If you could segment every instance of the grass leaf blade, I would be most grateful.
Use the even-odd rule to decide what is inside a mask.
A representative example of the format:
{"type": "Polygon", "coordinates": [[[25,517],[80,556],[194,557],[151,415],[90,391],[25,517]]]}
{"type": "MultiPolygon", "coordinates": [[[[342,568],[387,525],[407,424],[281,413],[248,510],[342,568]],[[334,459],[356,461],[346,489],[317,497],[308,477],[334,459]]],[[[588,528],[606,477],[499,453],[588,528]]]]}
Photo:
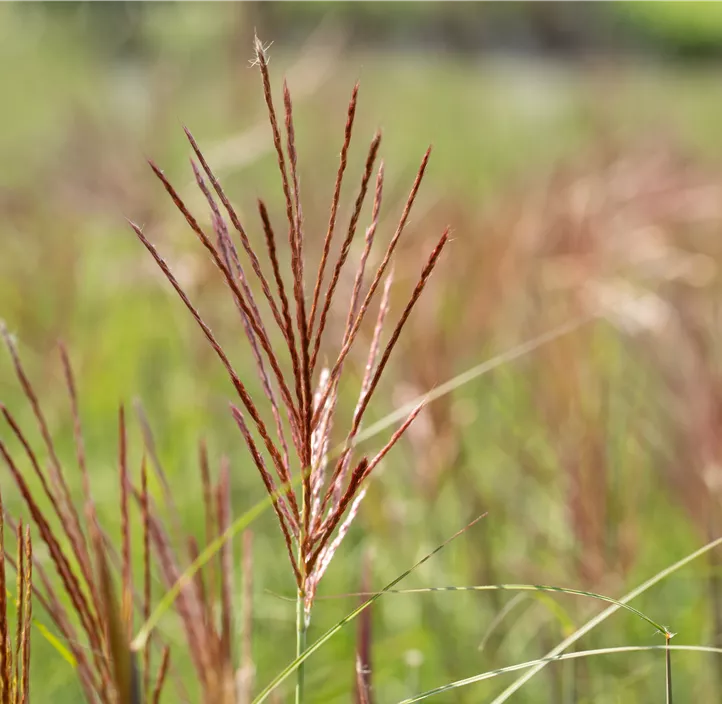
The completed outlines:
{"type": "Polygon", "coordinates": [[[312,654],[319,649],[347,624],[353,620],[381,596],[389,591],[397,584],[439,552],[451,542],[475,525],[479,521],[487,515],[482,514],[422,558],[411,567],[393,580],[381,591],[373,595],[328,630],[299,656],[290,663],[265,687],[253,701],[253,704],[260,704],[267,699],[271,692],[294,672],[312,654]]]}

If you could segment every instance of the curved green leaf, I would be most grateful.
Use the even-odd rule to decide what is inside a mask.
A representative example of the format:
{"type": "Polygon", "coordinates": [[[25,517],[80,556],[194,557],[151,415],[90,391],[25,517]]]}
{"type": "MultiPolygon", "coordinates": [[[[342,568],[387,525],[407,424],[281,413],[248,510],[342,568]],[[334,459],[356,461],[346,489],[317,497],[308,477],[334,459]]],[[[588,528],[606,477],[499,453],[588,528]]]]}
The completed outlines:
{"type": "Polygon", "coordinates": [[[411,573],[427,561],[460,535],[465,532],[483,518],[487,514],[483,514],[445,541],[392,581],[381,591],[373,595],[332,627],[282,670],[259,694],[254,700],[252,704],[260,704],[267,699],[271,692],[294,672],[308,657],[319,649],[347,624],[353,620],[376,600],[389,591],[411,573]]]}
{"type": "Polygon", "coordinates": [[[656,646],[627,646],[574,652],[530,661],[489,671],[467,678],[456,681],[427,691],[410,698],[402,700],[399,704],[412,704],[443,693],[502,675],[507,673],[546,665],[552,662],[602,655],[629,652],[639,652],[655,650],[663,650],[667,651],[674,650],[722,654],[722,648],[703,646],[673,646],[660,645],[656,646]]]}

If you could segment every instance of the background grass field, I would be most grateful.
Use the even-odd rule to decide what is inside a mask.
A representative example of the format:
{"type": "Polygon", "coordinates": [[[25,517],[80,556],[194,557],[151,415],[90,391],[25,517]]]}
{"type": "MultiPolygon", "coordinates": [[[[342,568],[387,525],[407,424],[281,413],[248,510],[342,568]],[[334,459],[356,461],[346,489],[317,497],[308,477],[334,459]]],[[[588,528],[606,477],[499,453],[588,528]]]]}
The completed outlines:
{"type": "MultiPolygon", "coordinates": [[[[263,497],[263,491],[226,406],[232,390],[202,338],[125,223],[125,216],[143,224],[251,380],[253,368],[230,305],[202,253],[145,164],[151,156],[203,213],[193,189],[182,125],[190,127],[248,222],[254,222],[255,198],[264,194],[275,221],[284,215],[257,74],[249,65],[253,25],[268,42],[277,87],[284,73],[295,96],[304,206],[313,261],[322,243],[348,96],[356,78],[362,83],[351,174],[361,170],[364,143],[381,125],[388,182],[380,236],[387,239],[425,147],[435,149],[395,282],[396,314],[433,239],[450,223],[455,239],[410,325],[371,413],[374,420],[483,361],[503,357],[491,370],[431,404],[376,477],[351,534],[322,583],[320,597],[358,591],[366,564],[371,585],[379,588],[475,516],[488,510],[488,518],[409,578],[406,587],[530,582],[586,589],[617,597],[721,533],[722,389],[718,357],[722,206],[722,94],[717,63],[662,61],[645,56],[554,57],[450,52],[432,45],[354,42],[354,18],[332,22],[310,13],[310,31],[289,30],[278,7],[266,16],[257,6],[170,4],[133,13],[121,4],[106,11],[3,4],[0,13],[0,315],[15,335],[70,464],[73,433],[54,341],[64,338],[76,365],[95,496],[108,530],[117,530],[116,419],[118,404],[142,400],[188,529],[201,531],[196,444],[206,437],[214,464],[225,454],[232,460],[233,508],[238,515],[263,497]],[[502,356],[571,320],[580,325],[510,362],[502,356]]],[[[457,678],[540,657],[601,606],[572,596],[490,593],[388,594],[373,606],[372,677],[376,702],[392,702],[457,678]]],[[[520,702],[653,702],[663,697],[664,661],[661,653],[632,653],[554,664],[532,680],[511,699],[520,702]]],[[[270,511],[253,525],[253,655],[259,687],[292,659],[294,618],[293,583],[270,511]]],[[[713,552],[643,595],[634,606],[677,632],[678,644],[722,644],[722,594],[719,559],[713,552]]],[[[356,632],[351,625],[308,662],[309,701],[348,701],[354,688],[356,632]]],[[[675,656],[675,689],[681,701],[717,701],[722,694],[722,659],[693,653],[675,656]]],[[[33,658],[33,701],[72,702],[80,693],[71,669],[36,633],[33,658]]],[[[583,639],[579,648],[662,644],[649,625],[622,611],[583,639]]],[[[6,358],[0,367],[0,399],[28,426],[30,416],[6,358]]],[[[318,601],[310,638],[349,612],[357,598],[318,601]]],[[[511,680],[502,678],[457,690],[446,701],[487,702],[511,680]]],[[[185,664],[180,629],[171,614],[162,623],[181,677],[185,664]]],[[[5,473],[0,481],[10,514],[24,513],[5,473]]],[[[132,460],[138,468],[143,440],[134,426],[132,460]]],[[[342,330],[344,311],[338,311],[331,330],[342,330]]],[[[403,9],[394,7],[394,21],[404,25],[403,9]]]]}

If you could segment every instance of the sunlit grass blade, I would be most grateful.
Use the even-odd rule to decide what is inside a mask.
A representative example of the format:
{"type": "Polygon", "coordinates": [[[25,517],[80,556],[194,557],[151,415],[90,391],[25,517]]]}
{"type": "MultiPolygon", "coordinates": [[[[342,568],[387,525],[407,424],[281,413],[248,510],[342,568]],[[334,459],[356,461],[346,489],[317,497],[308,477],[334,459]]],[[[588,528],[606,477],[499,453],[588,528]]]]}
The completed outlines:
{"type": "MultiPolygon", "coordinates": [[[[393,411],[357,434],[353,440],[354,447],[379,434],[391,426],[404,419],[421,403],[426,404],[441,398],[484,375],[504,365],[526,356],[553,341],[571,333],[600,317],[595,314],[572,319],[539,335],[517,345],[482,362],[451,378],[393,411]]],[[[342,447],[335,449],[333,455],[340,454],[342,447]]]]}
{"type": "MultiPolygon", "coordinates": [[[[710,542],[655,575],[620,599],[619,603],[625,605],[676,571],[722,544],[722,537],[710,542]]],[[[553,658],[557,656],[591,630],[604,621],[621,607],[616,604],[612,605],[591,619],[549,652],[546,658],[553,658]]],[[[521,688],[525,683],[546,666],[547,661],[541,660],[526,673],[520,677],[493,700],[492,704],[500,704],[508,700],[510,696],[521,688]]]]}
{"type": "Polygon", "coordinates": [[[673,650],[722,654],[722,648],[706,646],[685,646],[660,645],[656,646],[628,646],[580,651],[543,658],[496,669],[450,683],[419,694],[411,698],[403,700],[397,704],[412,704],[429,698],[433,696],[512,672],[546,665],[553,662],[604,655],[611,655],[619,653],[664,650],[668,653],[673,650]]]}
{"type": "MultiPolygon", "coordinates": [[[[517,610],[519,606],[527,602],[531,602],[532,597],[522,593],[519,593],[507,602],[495,615],[482,637],[478,647],[479,652],[483,651],[501,626],[513,611],[517,610]]],[[[547,597],[548,601],[556,605],[556,602],[547,597]]]]}
{"type": "MultiPolygon", "coordinates": [[[[31,622],[41,635],[62,658],[73,668],[77,667],[77,662],[72,654],[63,644],[44,624],[33,618],[31,622]]],[[[10,591],[6,588],[6,595],[8,599],[8,604],[15,604],[14,597],[10,591]]]]}
{"type": "MultiPolygon", "coordinates": [[[[575,623],[568,611],[564,609],[558,601],[551,597],[548,593],[540,592],[535,595],[535,599],[546,608],[547,612],[551,614],[557,622],[563,635],[570,635],[575,629],[575,623]]],[[[517,595],[522,596],[523,592],[517,595]]]]}
{"type": "Polygon", "coordinates": [[[43,637],[51,646],[71,667],[75,668],[77,665],[77,661],[69,650],[64,646],[60,640],[41,623],[36,620],[33,620],[33,624],[43,637]]]}
{"type": "MultiPolygon", "coordinates": [[[[637,609],[613,598],[593,592],[547,585],[521,584],[498,584],[494,585],[473,585],[413,588],[396,590],[386,589],[384,593],[401,595],[402,594],[413,594],[447,592],[473,592],[494,591],[559,593],[587,597],[613,604],[634,614],[651,625],[661,634],[669,639],[674,635],[667,627],[656,622],[637,609]]],[[[375,596],[381,593],[370,592],[350,594],[341,596],[375,596]]],[[[322,598],[341,598],[339,597],[318,597],[322,598]]]]}
{"type": "Polygon", "coordinates": [[[316,641],[305,649],[302,655],[292,661],[263,689],[253,701],[253,704],[259,704],[267,699],[271,692],[294,672],[312,654],[319,649],[346,625],[352,621],[368,607],[384,594],[388,592],[397,584],[439,552],[459,536],[467,531],[487,515],[482,514],[422,558],[411,567],[393,580],[383,589],[372,596],[333,626],[316,641]]]}

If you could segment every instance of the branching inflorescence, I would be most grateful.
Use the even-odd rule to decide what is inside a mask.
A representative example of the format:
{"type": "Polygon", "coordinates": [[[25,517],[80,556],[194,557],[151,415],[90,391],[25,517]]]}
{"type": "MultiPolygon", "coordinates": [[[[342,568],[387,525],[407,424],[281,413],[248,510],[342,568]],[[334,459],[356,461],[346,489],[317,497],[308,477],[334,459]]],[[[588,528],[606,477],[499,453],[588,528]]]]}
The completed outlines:
{"type": "MultiPolygon", "coordinates": [[[[382,135],[376,132],[369,147],[362,176],[340,247],[334,247],[342,189],[357,106],[358,85],[351,94],[327,229],[312,291],[305,291],[305,238],[291,95],[283,82],[283,118],[280,123],[273,104],[266,52],[256,39],[256,53],[280,175],[288,225],[291,287],[285,285],[278,240],[265,203],[259,200],[258,209],[271,277],[267,276],[245,228],[190,132],[185,131],[195,156],[190,165],[210,210],[212,233],[208,234],[155,163],[152,169],[208,253],[231,294],[250,348],[266,402],[258,405],[211,330],[157,250],[138,225],[130,224],[184,303],[228,373],[238,397],[230,409],[272,502],[286,545],[298,592],[297,652],[302,650],[317,586],[356,515],[369,477],[422,409],[419,404],[375,456],[355,457],[355,442],[371,400],[401,332],[449,239],[447,229],[431,252],[400,317],[385,343],[382,338],[388,314],[394,255],[422,181],[431,151],[426,151],[397,226],[371,278],[366,276],[379,220],[384,180],[383,163],[376,165],[382,135]],[[330,451],[343,368],[372,306],[377,312],[357,404],[339,452],[330,451]],[[349,299],[344,305],[345,323],[334,363],[325,369],[319,363],[323,340],[369,190],[374,192],[372,210],[349,299]],[[254,290],[259,288],[271,314],[262,314],[254,290]],[[277,326],[287,358],[279,357],[277,326]]],[[[85,700],[102,704],[158,702],[168,675],[176,682],[179,700],[189,701],[181,679],[174,675],[162,634],[154,632],[151,645],[160,651],[154,685],[151,681],[150,648],[144,649],[140,663],[130,644],[135,615],[148,624],[151,605],[151,550],[155,553],[158,574],[169,590],[179,586],[175,603],[204,701],[230,704],[239,697],[233,660],[233,563],[230,543],[225,538],[232,524],[229,462],[223,459],[218,482],[212,483],[205,443],[200,445],[199,466],[204,498],[206,545],[221,539],[217,560],[185,579],[186,566],[199,560],[200,549],[195,537],[187,536],[182,547],[175,544],[182,533],[170,486],[155,452],[153,437],[140,407],[137,411],[146,446],[137,482],[130,474],[125,408],[118,411],[118,471],[120,502],[120,551],[100,523],[93,498],[74,376],[66,349],[60,345],[82,491],[82,511],[75,504],[37,392],[24,368],[13,337],[2,324],[0,331],[39,433],[47,460],[46,465],[18,421],[2,403],[0,410],[15,447],[0,439],[0,456],[21,495],[59,580],[55,583],[31,550],[29,535],[0,508],[0,618],[5,615],[5,562],[17,572],[19,620],[14,667],[7,628],[0,627],[0,702],[27,701],[31,591],[67,642],[66,658],[76,667],[85,700]],[[133,570],[131,512],[133,502],[140,519],[142,546],[141,584],[136,589],[133,570]],[[170,509],[174,541],[149,490],[148,464],[155,473],[166,509],[170,509]],[[16,560],[3,551],[3,524],[19,534],[16,560]],[[112,571],[120,573],[120,599],[114,593],[112,571]]],[[[250,650],[246,647],[244,670],[250,669],[250,650]]],[[[296,701],[303,686],[301,667],[296,701]]],[[[244,558],[244,573],[253,569],[244,558]]]]}
{"type": "Polygon", "coordinates": [[[382,343],[382,332],[388,312],[392,262],[426,169],[431,150],[425,153],[396,229],[367,285],[366,268],[375,239],[383,193],[384,165],[375,166],[381,142],[381,132],[375,133],[368,150],[364,170],[336,260],[331,253],[339,225],[339,206],[357,106],[358,86],[354,86],[349,105],[326,234],[312,292],[307,306],[304,216],[301,202],[292,103],[287,84],[283,85],[283,120],[273,104],[267,56],[262,44],[256,39],[256,63],[260,72],[285,203],[292,286],[286,288],[279,258],[279,244],[264,201],[257,202],[272,277],[267,276],[245,228],[189,130],[185,131],[195,156],[191,163],[196,181],[210,208],[213,233],[206,232],[160,169],[151,162],[152,169],[216,265],[236,305],[273,421],[268,424],[216,337],[141,227],[131,223],[138,237],[155,260],[199,326],[227,372],[240,400],[230,408],[275,509],[300,595],[308,618],[317,585],[349,527],[364,495],[366,480],[421,410],[417,407],[376,456],[354,458],[354,441],[400,333],[431,274],[449,237],[446,230],[429,256],[410,297],[386,344],[382,343]],[[330,442],[343,367],[380,288],[380,302],[357,405],[340,454],[331,457],[330,442]],[[338,284],[350,253],[368,191],[374,191],[372,211],[347,308],[346,323],[335,361],[329,369],[319,369],[320,352],[332,305],[337,306],[338,284]],[[271,314],[262,316],[249,280],[248,264],[271,314]],[[269,324],[277,325],[288,357],[283,363],[273,342],[269,324]],[[240,243],[244,258],[230,233],[229,221],[240,243]],[[295,489],[294,477],[298,477],[300,492],[295,489]]]}

